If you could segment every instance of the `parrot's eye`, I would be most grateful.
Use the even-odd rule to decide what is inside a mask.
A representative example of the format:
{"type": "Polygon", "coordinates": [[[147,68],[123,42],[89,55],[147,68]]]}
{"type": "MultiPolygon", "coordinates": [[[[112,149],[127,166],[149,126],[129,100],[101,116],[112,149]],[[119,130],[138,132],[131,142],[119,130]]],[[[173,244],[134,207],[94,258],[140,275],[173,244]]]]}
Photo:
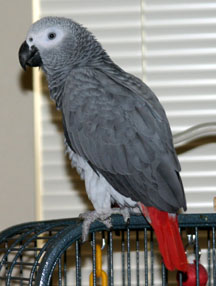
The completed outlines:
{"type": "Polygon", "coordinates": [[[32,36],[31,38],[30,36],[29,41],[32,42],[33,40],[32,36]]]}
{"type": "Polygon", "coordinates": [[[56,33],[52,32],[48,34],[48,38],[51,40],[55,38],[56,37],[56,33]]]}

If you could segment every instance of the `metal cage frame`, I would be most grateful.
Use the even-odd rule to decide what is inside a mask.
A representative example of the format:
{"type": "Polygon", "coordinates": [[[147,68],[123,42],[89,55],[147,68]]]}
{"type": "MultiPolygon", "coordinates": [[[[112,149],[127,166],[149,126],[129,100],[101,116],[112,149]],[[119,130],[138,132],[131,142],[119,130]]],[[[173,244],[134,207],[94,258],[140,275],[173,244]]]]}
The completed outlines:
{"type": "MultiPolygon", "coordinates": [[[[48,221],[26,223],[12,227],[0,233],[0,285],[12,286],[14,281],[18,284],[14,285],[45,286],[52,285],[52,277],[56,266],[58,271],[57,285],[67,285],[67,250],[71,245],[75,244],[75,251],[76,285],[82,285],[81,276],[81,258],[80,251],[82,247],[80,242],[82,230],[82,222],[77,218],[73,219],[64,219],[48,221]],[[25,261],[25,256],[29,259],[25,261]]],[[[108,273],[108,285],[114,285],[113,256],[113,233],[119,232],[121,236],[122,285],[132,285],[131,274],[131,263],[130,252],[131,248],[130,235],[132,231],[136,231],[136,285],[140,285],[139,255],[140,251],[139,246],[139,231],[144,232],[144,285],[154,285],[154,259],[153,230],[143,216],[136,216],[132,215],[129,224],[125,223],[122,217],[115,214],[112,218],[112,230],[107,230],[105,226],[100,222],[96,222],[92,224],[90,229],[92,250],[92,261],[93,285],[96,286],[96,233],[101,232],[106,233],[107,239],[108,273]],[[148,252],[150,252],[150,263],[148,257],[148,252]],[[148,241],[150,241],[150,248],[148,249],[148,241]]],[[[216,226],[216,214],[181,214],[178,216],[180,231],[181,233],[187,230],[191,230],[195,238],[194,242],[196,270],[196,285],[200,285],[199,276],[199,231],[206,231],[207,250],[208,266],[208,286],[216,286],[216,250],[215,246],[216,240],[215,232],[216,226]]],[[[174,135],[174,143],[176,148],[184,146],[192,141],[205,137],[216,136],[216,122],[210,122],[210,123],[198,125],[178,134],[174,135]]],[[[163,263],[161,273],[161,281],[162,285],[168,285],[168,272],[163,263]]],[[[179,285],[183,285],[183,277],[180,272],[179,279],[179,285]]]]}
{"type": "MultiPolygon", "coordinates": [[[[8,286],[14,281],[18,281],[19,285],[29,285],[44,286],[51,285],[52,276],[55,268],[58,268],[58,285],[67,285],[67,279],[62,277],[67,275],[67,268],[62,259],[66,259],[65,253],[72,244],[75,244],[76,254],[75,260],[76,274],[76,285],[82,285],[81,276],[81,257],[80,253],[82,228],[82,222],[78,219],[69,219],[65,220],[59,220],[28,223],[12,227],[4,231],[0,235],[0,253],[3,253],[0,263],[0,282],[8,286]],[[24,262],[23,257],[27,251],[32,251],[35,253],[33,262],[24,262]],[[22,269],[26,266],[29,266],[28,275],[24,277],[22,269]],[[13,271],[18,265],[19,269],[19,276],[14,276],[13,271]],[[10,262],[8,258],[12,252],[16,252],[10,262]],[[43,243],[38,247],[38,239],[42,239],[43,243]],[[49,237],[45,236],[39,236],[44,233],[50,233],[49,237]],[[3,269],[4,275],[1,274],[3,269]],[[33,241],[34,247],[32,246],[33,241]]],[[[90,229],[92,244],[92,259],[93,285],[96,285],[96,252],[95,248],[96,244],[96,233],[103,231],[107,232],[109,261],[108,265],[109,285],[114,285],[113,268],[113,241],[112,237],[114,232],[125,232],[127,238],[125,241],[127,261],[122,272],[122,276],[127,276],[127,284],[123,278],[122,280],[123,285],[132,285],[131,276],[130,245],[130,233],[133,231],[144,231],[144,250],[145,268],[144,266],[145,278],[144,285],[154,285],[153,272],[154,274],[154,252],[153,248],[150,249],[151,255],[150,267],[147,258],[147,239],[148,241],[147,231],[153,232],[150,226],[143,216],[131,216],[130,223],[126,224],[121,216],[115,214],[112,218],[113,231],[108,231],[102,223],[98,222],[93,223],[90,229]],[[149,272],[151,272],[151,278],[149,278],[149,272]]],[[[216,240],[215,232],[216,226],[216,214],[182,214],[178,216],[180,230],[181,232],[187,229],[193,229],[195,234],[196,279],[196,285],[199,285],[199,237],[198,233],[201,229],[212,233],[211,237],[208,235],[208,274],[209,280],[208,285],[216,285],[216,250],[215,246],[216,240]],[[211,271],[211,264],[213,268],[211,271]]],[[[168,272],[162,264],[161,275],[161,281],[162,285],[168,285],[168,272]]],[[[136,271],[137,271],[136,280],[136,285],[140,285],[139,278],[139,252],[137,252],[136,271]]],[[[182,285],[182,276],[180,275],[179,285],[182,285]]],[[[124,250],[121,255],[125,256],[124,250]]],[[[135,251],[139,251],[138,246],[135,251]]]]}

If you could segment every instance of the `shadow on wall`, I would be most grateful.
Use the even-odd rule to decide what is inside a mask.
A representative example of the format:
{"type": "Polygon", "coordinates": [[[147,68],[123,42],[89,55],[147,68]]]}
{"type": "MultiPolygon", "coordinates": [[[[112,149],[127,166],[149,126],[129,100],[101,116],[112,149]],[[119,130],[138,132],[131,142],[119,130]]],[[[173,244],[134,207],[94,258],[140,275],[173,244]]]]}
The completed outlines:
{"type": "Polygon", "coordinates": [[[177,148],[176,149],[177,154],[180,155],[180,154],[185,153],[199,146],[205,145],[207,144],[216,143],[216,136],[207,136],[209,137],[200,138],[202,139],[195,140],[189,143],[184,146],[177,148]]]}
{"type": "Polygon", "coordinates": [[[28,68],[27,68],[26,72],[22,70],[21,69],[20,75],[20,79],[19,77],[20,82],[20,86],[23,91],[25,92],[29,91],[33,91],[33,74],[32,69],[28,68]]]}

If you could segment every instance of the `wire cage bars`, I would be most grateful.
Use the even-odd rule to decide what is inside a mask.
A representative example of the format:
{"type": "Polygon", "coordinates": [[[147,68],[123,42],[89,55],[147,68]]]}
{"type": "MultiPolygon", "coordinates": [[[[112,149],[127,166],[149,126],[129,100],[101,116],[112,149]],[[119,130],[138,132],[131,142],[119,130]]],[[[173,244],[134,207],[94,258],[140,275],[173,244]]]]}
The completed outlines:
{"type": "MultiPolygon", "coordinates": [[[[23,224],[12,227],[0,233],[0,285],[15,286],[21,285],[50,286],[59,285],[57,286],[87,285],[94,286],[98,285],[98,277],[102,279],[102,285],[146,285],[181,285],[191,285],[184,282],[185,277],[182,273],[168,272],[161,260],[153,230],[143,216],[131,216],[130,222],[126,224],[121,216],[115,215],[112,219],[112,230],[107,230],[105,226],[98,222],[93,223],[90,229],[90,240],[85,243],[81,243],[82,222],[78,219],[67,219],[28,223],[23,224]],[[98,258],[98,248],[102,250],[102,256],[98,258]],[[103,277],[107,278],[104,284],[103,277]]],[[[216,214],[183,214],[179,217],[179,227],[188,256],[193,255],[190,264],[194,266],[195,276],[195,281],[193,285],[201,285],[216,286],[216,257],[215,242],[216,214]],[[206,267],[207,282],[203,284],[201,280],[201,270],[199,262],[206,267]],[[189,246],[193,248],[189,254],[189,246]]],[[[216,135],[216,121],[195,126],[183,132],[174,135],[174,143],[177,148],[181,147],[195,140],[216,135]]]]}
{"type": "MultiPolygon", "coordinates": [[[[158,252],[154,234],[151,227],[142,216],[131,216],[130,223],[126,224],[121,216],[115,214],[112,218],[113,229],[108,231],[104,225],[98,222],[93,223],[90,230],[89,242],[81,243],[82,222],[78,219],[69,219],[29,223],[23,224],[9,228],[0,234],[0,285],[14,286],[19,285],[35,285],[39,286],[57,285],[61,286],[78,285],[107,285],[99,282],[97,264],[97,245],[102,249],[102,267],[108,281],[108,285],[184,285],[184,276],[179,273],[177,282],[176,272],[167,271],[158,252]]],[[[179,216],[179,225],[184,244],[188,245],[188,235],[194,236],[193,245],[194,253],[192,252],[196,274],[196,285],[200,285],[199,262],[203,264],[207,270],[208,280],[207,285],[216,286],[216,259],[215,240],[216,214],[185,214],[179,216]]]]}

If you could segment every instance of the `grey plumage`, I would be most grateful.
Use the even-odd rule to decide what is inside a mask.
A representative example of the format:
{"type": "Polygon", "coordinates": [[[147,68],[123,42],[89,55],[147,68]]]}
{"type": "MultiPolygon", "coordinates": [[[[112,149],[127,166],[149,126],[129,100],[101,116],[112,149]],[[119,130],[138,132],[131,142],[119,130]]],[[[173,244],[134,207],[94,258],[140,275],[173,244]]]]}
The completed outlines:
{"type": "MultiPolygon", "coordinates": [[[[71,95],[63,97],[62,109],[69,141],[74,151],[90,162],[98,172],[102,174],[113,187],[123,195],[148,206],[154,206],[159,209],[171,212],[175,212],[181,207],[185,207],[185,201],[181,183],[177,173],[180,169],[172,143],[172,138],[168,123],[164,111],[155,97],[148,87],[143,84],[143,88],[140,92],[136,86],[131,88],[129,81],[134,79],[121,70],[117,70],[114,75],[103,66],[100,68],[93,68],[83,67],[72,71],[65,85],[65,94],[71,95]],[[148,97],[152,98],[148,102],[148,97]],[[90,84],[86,84],[90,80],[90,84]]],[[[112,68],[117,69],[116,65],[112,68]]]]}
{"type": "MultiPolygon", "coordinates": [[[[62,112],[64,129],[66,141],[72,153],[81,157],[91,168],[96,176],[105,178],[115,191],[124,197],[129,198],[134,202],[140,202],[147,206],[153,206],[161,210],[175,213],[180,207],[187,208],[183,188],[179,174],[180,166],[173,145],[172,136],[167,118],[163,108],[150,88],[139,79],[123,70],[113,62],[91,33],[83,27],[69,19],[53,17],[47,17],[35,23],[30,29],[26,39],[30,51],[33,45],[38,49],[42,61],[41,66],[47,77],[51,96],[56,102],[57,107],[62,112]],[[45,38],[51,33],[55,34],[54,40],[45,38]]],[[[20,60],[22,64],[32,65],[27,61],[22,57],[23,49],[20,49],[20,60]]],[[[113,201],[118,200],[111,195],[113,201]]]]}

